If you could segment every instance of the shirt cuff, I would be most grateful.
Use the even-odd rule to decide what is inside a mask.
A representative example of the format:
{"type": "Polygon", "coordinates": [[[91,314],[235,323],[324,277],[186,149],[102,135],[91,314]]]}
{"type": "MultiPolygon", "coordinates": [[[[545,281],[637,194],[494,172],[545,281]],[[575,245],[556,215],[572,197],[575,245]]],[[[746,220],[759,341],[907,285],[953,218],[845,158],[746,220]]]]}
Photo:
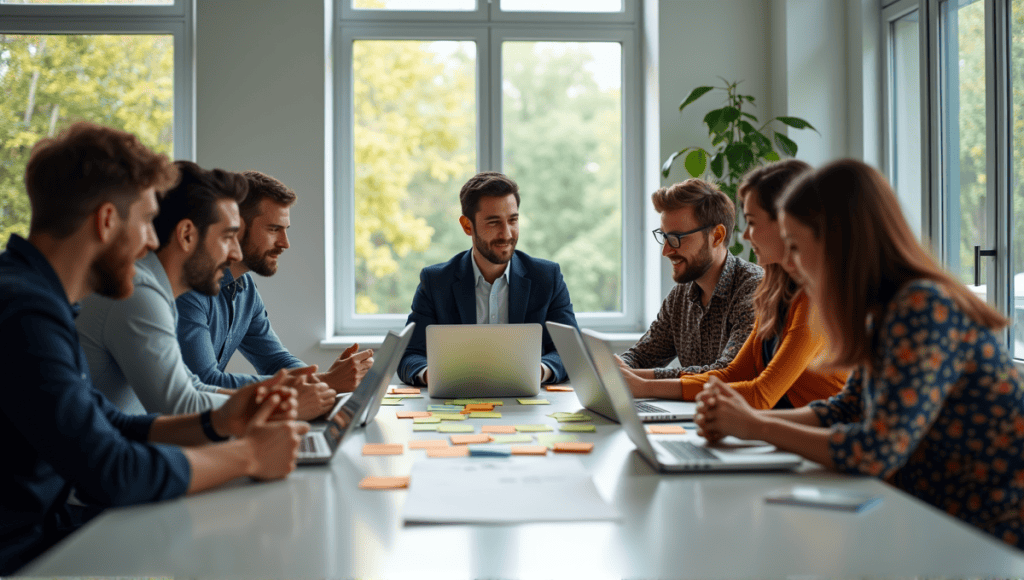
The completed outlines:
{"type": "Polygon", "coordinates": [[[553,378],[554,373],[553,373],[552,369],[545,364],[541,363],[542,370],[541,381],[542,384],[551,381],[553,378]]]}
{"type": "Polygon", "coordinates": [[[415,383],[418,385],[426,385],[425,376],[427,372],[427,368],[422,369],[415,377],[415,383]]]}

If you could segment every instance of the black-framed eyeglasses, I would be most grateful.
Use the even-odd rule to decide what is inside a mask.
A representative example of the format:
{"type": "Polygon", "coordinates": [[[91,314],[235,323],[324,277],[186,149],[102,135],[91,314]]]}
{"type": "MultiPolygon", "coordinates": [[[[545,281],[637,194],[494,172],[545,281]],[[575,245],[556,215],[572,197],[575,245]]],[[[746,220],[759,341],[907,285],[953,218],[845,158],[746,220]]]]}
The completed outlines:
{"type": "Polygon", "coordinates": [[[715,226],[716,224],[708,225],[690,231],[679,233],[668,233],[663,231],[659,228],[652,232],[658,244],[663,245],[667,242],[670,247],[675,248],[679,248],[683,238],[692,234],[707,230],[715,226]]]}

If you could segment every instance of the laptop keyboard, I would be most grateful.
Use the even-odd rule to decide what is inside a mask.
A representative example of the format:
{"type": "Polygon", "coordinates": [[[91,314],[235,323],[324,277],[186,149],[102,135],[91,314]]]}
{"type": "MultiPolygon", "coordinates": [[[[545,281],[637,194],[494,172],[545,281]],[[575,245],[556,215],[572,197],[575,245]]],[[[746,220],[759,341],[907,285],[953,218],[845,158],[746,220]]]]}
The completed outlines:
{"type": "Polygon", "coordinates": [[[665,409],[657,406],[650,403],[640,401],[642,402],[635,402],[635,405],[637,412],[644,413],[665,413],[669,412],[665,409]]]}
{"type": "Polygon", "coordinates": [[[689,463],[716,462],[721,461],[718,457],[710,451],[705,448],[686,441],[670,440],[660,440],[659,443],[676,458],[683,462],[689,463]]]}
{"type": "Polygon", "coordinates": [[[305,435],[300,441],[299,448],[300,455],[311,456],[318,456],[323,454],[326,452],[324,439],[322,433],[313,433],[305,435]]]}

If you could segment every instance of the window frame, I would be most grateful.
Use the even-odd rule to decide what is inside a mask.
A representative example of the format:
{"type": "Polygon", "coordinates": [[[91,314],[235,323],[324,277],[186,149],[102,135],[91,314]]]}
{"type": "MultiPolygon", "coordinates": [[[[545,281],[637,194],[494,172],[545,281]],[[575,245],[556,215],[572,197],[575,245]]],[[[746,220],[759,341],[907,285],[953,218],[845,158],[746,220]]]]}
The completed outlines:
{"type": "MultiPolygon", "coordinates": [[[[646,198],[643,194],[644,95],[639,0],[624,0],[623,12],[605,14],[500,12],[495,1],[489,4],[479,0],[476,12],[423,12],[351,9],[351,0],[336,0],[336,16],[332,24],[334,73],[329,84],[333,90],[328,143],[329,182],[334,188],[325,205],[326,232],[332,232],[326,241],[327,285],[327,337],[378,336],[388,330],[401,328],[409,314],[355,314],[354,253],[354,178],[352,42],[356,40],[471,40],[477,42],[477,169],[502,166],[502,131],[501,48],[504,41],[620,42],[622,49],[622,303],[622,311],[611,313],[575,313],[580,325],[611,332],[634,332],[644,329],[644,260],[630,259],[647,251],[642,233],[646,198]]],[[[403,275],[416,276],[419,272],[407,272],[403,275]]]]}

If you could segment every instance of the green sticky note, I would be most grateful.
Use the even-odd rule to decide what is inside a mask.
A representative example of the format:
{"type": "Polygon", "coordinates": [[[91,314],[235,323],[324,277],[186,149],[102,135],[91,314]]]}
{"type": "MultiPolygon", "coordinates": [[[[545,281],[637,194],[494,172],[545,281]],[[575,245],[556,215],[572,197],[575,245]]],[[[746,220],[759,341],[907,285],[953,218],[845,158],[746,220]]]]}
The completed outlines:
{"type": "Polygon", "coordinates": [[[468,414],[469,418],[501,418],[502,416],[500,412],[475,411],[468,414]]]}
{"type": "Polygon", "coordinates": [[[475,428],[471,425],[449,424],[444,424],[437,426],[437,432],[442,433],[470,433],[475,432],[475,428]]]}
{"type": "Polygon", "coordinates": [[[492,442],[501,444],[522,443],[529,443],[533,440],[532,436],[525,434],[506,435],[496,434],[491,434],[492,442]]]}
{"type": "Polygon", "coordinates": [[[436,424],[441,422],[441,419],[435,416],[430,417],[420,417],[414,418],[414,424],[436,424]]]}
{"type": "Polygon", "coordinates": [[[549,405],[550,403],[547,399],[517,399],[521,405],[549,405]]]}
{"type": "Polygon", "coordinates": [[[432,416],[435,418],[446,421],[461,421],[466,419],[468,417],[466,415],[458,413],[436,413],[432,416]]]}
{"type": "Polygon", "coordinates": [[[543,445],[549,448],[553,448],[555,443],[560,442],[575,442],[579,440],[576,435],[564,434],[544,434],[537,436],[538,442],[543,445]]]}
{"type": "Polygon", "coordinates": [[[402,405],[402,401],[398,398],[386,397],[382,399],[381,405],[396,406],[402,405]]]}
{"type": "Polygon", "coordinates": [[[437,431],[439,424],[431,424],[413,423],[413,432],[426,431],[437,431]]]}
{"type": "Polygon", "coordinates": [[[499,400],[492,400],[470,399],[456,399],[449,402],[453,405],[459,405],[464,406],[470,404],[488,404],[492,405],[497,406],[503,405],[503,402],[499,400]]]}
{"type": "Polygon", "coordinates": [[[517,425],[515,429],[519,432],[538,432],[553,431],[553,428],[551,426],[539,424],[535,424],[533,425],[517,425]]]}
{"type": "Polygon", "coordinates": [[[589,421],[594,420],[592,416],[585,414],[580,414],[576,415],[570,415],[558,417],[557,420],[560,422],[576,422],[589,421]]]}
{"type": "Polygon", "coordinates": [[[591,424],[573,424],[571,425],[560,425],[559,430],[563,432],[596,432],[596,427],[591,424]]]}
{"type": "Polygon", "coordinates": [[[423,395],[413,394],[392,394],[385,397],[387,398],[404,399],[408,399],[423,398],[423,395]]]}

